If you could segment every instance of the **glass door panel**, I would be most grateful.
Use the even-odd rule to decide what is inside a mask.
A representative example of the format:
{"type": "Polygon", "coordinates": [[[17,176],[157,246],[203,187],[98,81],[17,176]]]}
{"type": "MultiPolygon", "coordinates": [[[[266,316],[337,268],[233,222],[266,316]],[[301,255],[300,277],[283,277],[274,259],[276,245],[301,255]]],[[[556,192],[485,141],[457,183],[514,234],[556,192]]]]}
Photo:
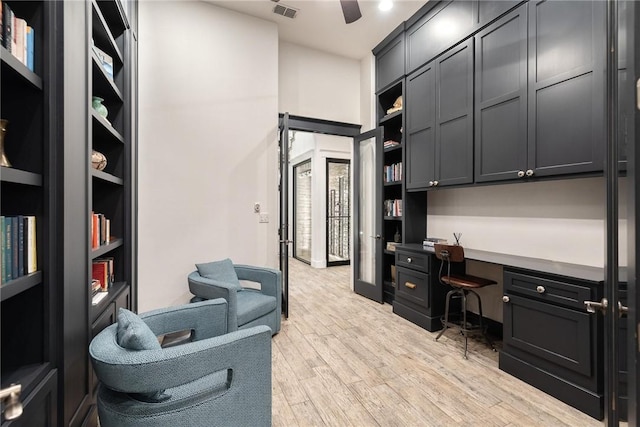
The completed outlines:
{"type": "Polygon", "coordinates": [[[327,265],[344,265],[349,264],[350,258],[350,247],[351,223],[350,211],[351,207],[350,184],[350,161],[338,159],[327,159],[327,258],[327,265]]]}
{"type": "Polygon", "coordinates": [[[354,138],[354,188],[357,195],[354,210],[354,273],[354,288],[355,292],[371,299],[381,302],[383,293],[381,264],[379,259],[382,254],[382,240],[381,236],[382,224],[382,173],[383,169],[381,151],[382,127],[360,135],[354,138]]]}
{"type": "Polygon", "coordinates": [[[312,243],[312,165],[311,160],[307,160],[293,167],[294,207],[294,257],[306,263],[311,263],[312,243]]]}

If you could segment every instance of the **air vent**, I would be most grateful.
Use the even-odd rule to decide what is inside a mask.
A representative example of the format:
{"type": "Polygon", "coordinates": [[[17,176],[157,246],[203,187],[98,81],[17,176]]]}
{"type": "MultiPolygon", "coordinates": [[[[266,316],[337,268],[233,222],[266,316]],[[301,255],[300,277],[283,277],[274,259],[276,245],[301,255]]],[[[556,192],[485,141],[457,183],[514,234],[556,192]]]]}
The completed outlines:
{"type": "Polygon", "coordinates": [[[273,12],[276,14],[289,18],[295,18],[297,13],[298,13],[298,10],[289,6],[287,6],[283,4],[278,4],[274,7],[273,12]]]}

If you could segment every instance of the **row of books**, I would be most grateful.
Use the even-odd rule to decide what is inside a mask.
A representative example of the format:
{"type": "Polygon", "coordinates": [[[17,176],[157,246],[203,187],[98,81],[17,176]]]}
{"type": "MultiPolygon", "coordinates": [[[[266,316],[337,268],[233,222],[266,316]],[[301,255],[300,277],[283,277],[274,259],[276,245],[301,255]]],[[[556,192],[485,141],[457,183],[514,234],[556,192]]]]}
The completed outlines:
{"type": "Polygon", "coordinates": [[[384,182],[387,183],[401,181],[402,179],[402,162],[398,162],[400,163],[395,163],[390,165],[384,166],[384,182]]]}
{"type": "Polygon", "coordinates": [[[34,50],[35,40],[34,29],[23,19],[16,16],[10,6],[5,2],[0,2],[0,39],[2,46],[32,71],[34,71],[34,50]]]}
{"type": "Polygon", "coordinates": [[[92,249],[96,249],[103,245],[108,244],[111,240],[110,220],[106,218],[104,214],[91,212],[91,235],[92,249]]]}
{"type": "Polygon", "coordinates": [[[384,201],[384,217],[402,217],[402,199],[390,199],[384,201]]]}
{"type": "Polygon", "coordinates": [[[95,45],[92,39],[92,48],[97,57],[99,61],[101,66],[112,82],[114,80],[113,67],[113,58],[95,45]]]}
{"type": "Polygon", "coordinates": [[[0,230],[2,230],[0,264],[1,262],[1,283],[3,284],[20,277],[37,271],[36,227],[36,216],[21,216],[0,216],[0,230]]]}

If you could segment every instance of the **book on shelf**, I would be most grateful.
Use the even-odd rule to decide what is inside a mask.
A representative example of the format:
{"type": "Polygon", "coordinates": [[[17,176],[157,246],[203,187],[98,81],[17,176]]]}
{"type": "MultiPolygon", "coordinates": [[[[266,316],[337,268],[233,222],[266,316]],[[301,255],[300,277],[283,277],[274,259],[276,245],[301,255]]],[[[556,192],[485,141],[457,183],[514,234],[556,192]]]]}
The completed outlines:
{"type": "Polygon", "coordinates": [[[105,291],[101,291],[92,296],[92,306],[98,305],[108,294],[109,293],[105,291]]]}
{"type": "Polygon", "coordinates": [[[402,180],[402,162],[392,164],[384,167],[384,182],[386,183],[397,182],[402,180]]]}
{"type": "Polygon", "coordinates": [[[384,216],[389,217],[402,217],[402,199],[391,199],[384,201],[384,216]]]}
{"type": "Polygon", "coordinates": [[[114,80],[113,69],[113,58],[95,45],[92,39],[92,48],[98,59],[102,68],[110,79],[112,81],[114,80]]]}
{"type": "Polygon", "coordinates": [[[396,246],[400,243],[394,242],[387,242],[386,245],[386,250],[390,251],[395,252],[396,248],[396,246]]]}
{"type": "Polygon", "coordinates": [[[101,213],[96,213],[92,211],[91,216],[91,237],[92,249],[96,249],[102,245],[107,244],[111,242],[111,221],[105,217],[105,215],[101,213]]]}
{"type": "Polygon", "coordinates": [[[12,9],[6,2],[2,2],[0,10],[1,20],[1,38],[2,46],[6,48],[12,55],[32,71],[34,71],[34,50],[35,40],[34,30],[25,19],[16,16],[12,9]]]}
{"type": "Polygon", "coordinates": [[[383,148],[386,149],[400,145],[400,142],[393,140],[387,140],[383,142],[383,148]]]}
{"type": "MultiPolygon", "coordinates": [[[[103,286],[107,288],[112,286],[114,282],[115,275],[114,268],[114,257],[103,257],[101,258],[96,258],[93,262],[94,265],[97,264],[104,266],[104,275],[100,279],[103,286]]],[[[103,269],[100,266],[99,269],[103,269]]],[[[96,277],[93,278],[96,279],[96,277]]]]}
{"type": "Polygon", "coordinates": [[[0,216],[0,228],[1,232],[0,257],[1,269],[0,280],[2,284],[37,271],[36,248],[35,216],[29,216],[17,215],[15,216],[0,216]]]}

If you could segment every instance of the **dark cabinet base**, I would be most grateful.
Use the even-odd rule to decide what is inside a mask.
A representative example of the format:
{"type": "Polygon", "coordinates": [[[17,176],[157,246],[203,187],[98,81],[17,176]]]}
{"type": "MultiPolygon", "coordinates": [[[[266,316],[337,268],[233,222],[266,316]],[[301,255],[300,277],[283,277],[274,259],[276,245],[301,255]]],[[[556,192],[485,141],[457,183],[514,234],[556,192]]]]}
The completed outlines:
{"type": "Polygon", "coordinates": [[[603,419],[603,410],[604,398],[603,394],[596,393],[585,389],[547,372],[505,352],[501,352],[499,360],[499,368],[504,371],[545,392],[583,412],[599,420],[603,419]]]}
{"type": "Polygon", "coordinates": [[[431,332],[437,331],[442,329],[441,315],[435,316],[430,316],[424,313],[424,309],[420,310],[413,308],[397,299],[393,303],[393,313],[394,313],[431,332]]]}

